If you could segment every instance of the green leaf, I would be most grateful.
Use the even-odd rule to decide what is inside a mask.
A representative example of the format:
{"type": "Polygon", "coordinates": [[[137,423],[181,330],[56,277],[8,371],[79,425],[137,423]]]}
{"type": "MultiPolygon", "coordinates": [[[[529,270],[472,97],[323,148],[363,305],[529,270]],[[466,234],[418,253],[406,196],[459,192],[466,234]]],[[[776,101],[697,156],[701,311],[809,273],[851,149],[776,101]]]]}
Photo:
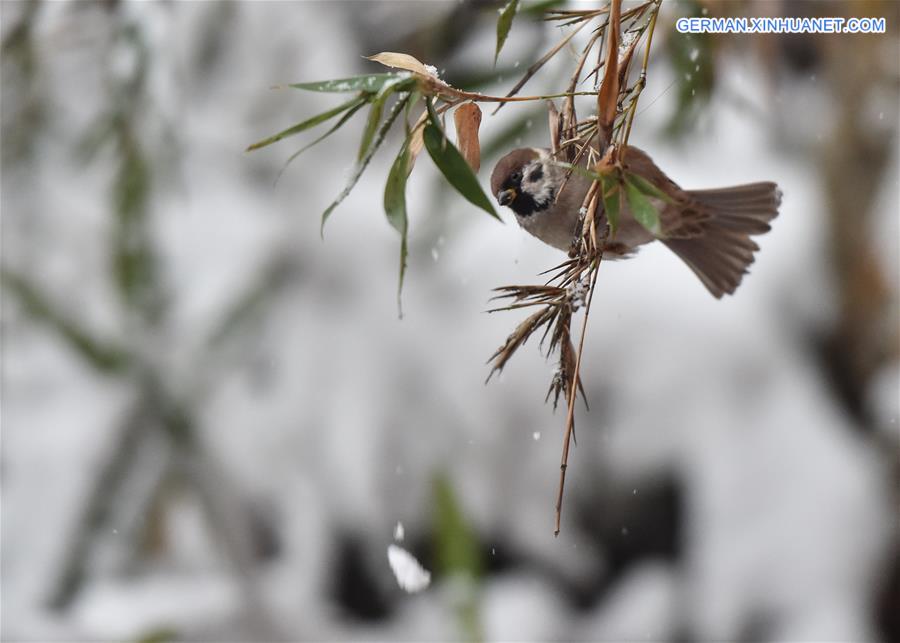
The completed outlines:
{"type": "Polygon", "coordinates": [[[476,176],[457,148],[446,137],[437,121],[436,115],[428,100],[430,118],[424,129],[423,135],[424,145],[435,164],[449,182],[463,197],[495,218],[501,220],[482,188],[476,176]]]}
{"type": "Polygon", "coordinates": [[[404,124],[407,137],[411,135],[412,130],[409,121],[412,109],[413,109],[422,97],[422,93],[418,88],[414,88],[410,93],[405,110],[405,122],[404,124]]]}
{"type": "Polygon", "coordinates": [[[398,314],[402,319],[402,311],[401,296],[407,262],[408,249],[407,242],[408,221],[405,197],[409,159],[409,146],[410,140],[408,136],[392,166],[386,182],[383,202],[385,213],[389,222],[401,234],[399,278],[397,294],[398,314]]]}
{"type": "Polygon", "coordinates": [[[635,173],[626,173],[626,179],[634,184],[643,194],[660,199],[668,203],[675,203],[674,199],[660,189],[655,185],[641,176],[635,173]]]}
{"type": "Polygon", "coordinates": [[[610,227],[610,235],[614,237],[618,228],[621,198],[621,185],[617,177],[610,175],[601,177],[602,200],[608,223],[610,227]]]}
{"type": "Polygon", "coordinates": [[[388,116],[377,133],[374,141],[364,158],[359,161],[353,173],[342,191],[323,213],[321,219],[320,234],[324,235],[324,227],[327,220],[333,211],[350,193],[362,175],[396,119],[403,110],[409,99],[409,95],[405,95],[394,104],[388,116]]]}
{"type": "Polygon", "coordinates": [[[365,129],[364,129],[357,160],[361,160],[365,156],[368,149],[372,142],[383,113],[384,103],[384,98],[377,99],[372,102],[365,129]]]}
{"type": "Polygon", "coordinates": [[[410,73],[405,72],[385,73],[364,75],[347,78],[305,83],[294,83],[286,86],[293,88],[310,91],[335,93],[354,92],[359,91],[371,93],[377,92],[388,82],[398,79],[414,79],[410,73]]]}
{"type": "Polygon", "coordinates": [[[496,65],[497,60],[508,35],[518,8],[519,0],[510,0],[499,12],[499,16],[496,29],[497,37],[494,64],[496,65]]]}
{"type": "Polygon", "coordinates": [[[339,129],[358,111],[367,103],[361,102],[351,109],[333,126],[322,135],[293,153],[285,162],[281,169],[275,182],[276,184],[284,172],[291,163],[304,152],[313,147],[327,138],[339,129]]]}
{"type": "Polygon", "coordinates": [[[385,83],[371,101],[372,105],[367,123],[361,142],[358,159],[362,159],[365,155],[373,139],[382,116],[385,103],[387,99],[392,93],[405,89],[412,89],[415,84],[415,79],[411,77],[398,76],[395,80],[385,83]]]}
{"type": "Polygon", "coordinates": [[[269,145],[288,137],[309,129],[338,115],[348,110],[353,109],[367,102],[367,97],[364,95],[360,95],[349,101],[289,128],[249,146],[246,151],[252,151],[269,145]]]}
{"type": "Polygon", "coordinates": [[[662,232],[658,211],[644,193],[630,180],[631,175],[626,175],[625,189],[628,206],[632,215],[640,224],[657,237],[661,236],[662,232]]]}

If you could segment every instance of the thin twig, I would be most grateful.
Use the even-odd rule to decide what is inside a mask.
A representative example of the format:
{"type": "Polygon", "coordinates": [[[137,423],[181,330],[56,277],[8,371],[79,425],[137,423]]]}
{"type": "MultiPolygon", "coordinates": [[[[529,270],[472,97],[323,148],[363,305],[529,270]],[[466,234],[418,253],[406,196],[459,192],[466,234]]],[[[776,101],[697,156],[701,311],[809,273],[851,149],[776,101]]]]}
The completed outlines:
{"type": "Polygon", "coordinates": [[[638,100],[646,84],[646,73],[649,62],[649,55],[661,0],[657,0],[656,11],[652,12],[648,28],[648,32],[640,78],[637,84],[637,91],[632,101],[628,116],[625,132],[622,142],[623,148],[627,146],[630,135],[638,100]]]}
{"type": "MultiPolygon", "coordinates": [[[[527,70],[522,78],[510,91],[506,96],[507,101],[513,98],[518,91],[539,71],[541,67],[560,51],[583,27],[588,21],[584,21],[575,28],[558,43],[527,70]]],[[[502,101],[492,114],[496,114],[502,107],[504,103],[502,101]]],[[[589,92],[586,94],[591,94],[594,92],[589,92]]],[[[551,98],[549,96],[544,98],[551,98]]]]}

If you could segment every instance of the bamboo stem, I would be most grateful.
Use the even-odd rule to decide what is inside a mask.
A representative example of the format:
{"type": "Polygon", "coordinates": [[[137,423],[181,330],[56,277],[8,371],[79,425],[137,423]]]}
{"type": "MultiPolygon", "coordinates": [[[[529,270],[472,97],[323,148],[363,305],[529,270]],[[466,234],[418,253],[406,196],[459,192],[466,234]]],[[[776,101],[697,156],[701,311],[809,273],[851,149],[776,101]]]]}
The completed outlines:
{"type": "Polygon", "coordinates": [[[591,265],[591,283],[585,306],[585,314],[576,359],[572,383],[569,392],[567,415],[560,469],[560,476],[556,503],[554,536],[558,536],[561,528],[562,505],[570,445],[571,440],[574,430],[574,416],[575,404],[580,376],[580,370],[587,325],[600,262],[602,258],[602,252],[591,265]]]}

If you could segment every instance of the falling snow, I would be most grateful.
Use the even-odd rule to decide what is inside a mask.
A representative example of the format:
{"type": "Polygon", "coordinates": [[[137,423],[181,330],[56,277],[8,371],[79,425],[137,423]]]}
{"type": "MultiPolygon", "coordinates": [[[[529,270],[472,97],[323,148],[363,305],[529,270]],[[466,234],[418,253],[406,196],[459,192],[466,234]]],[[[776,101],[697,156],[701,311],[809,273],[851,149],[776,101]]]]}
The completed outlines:
{"type": "Polygon", "coordinates": [[[430,571],[425,570],[414,556],[400,546],[390,544],[387,550],[388,562],[400,587],[408,593],[416,593],[423,590],[429,586],[431,579],[430,571]]]}

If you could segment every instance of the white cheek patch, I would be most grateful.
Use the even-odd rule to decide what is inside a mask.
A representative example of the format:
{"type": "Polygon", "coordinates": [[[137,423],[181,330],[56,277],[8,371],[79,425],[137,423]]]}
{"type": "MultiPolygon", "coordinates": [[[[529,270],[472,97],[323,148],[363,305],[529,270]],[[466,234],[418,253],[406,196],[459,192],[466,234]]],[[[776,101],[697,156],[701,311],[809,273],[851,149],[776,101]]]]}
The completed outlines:
{"type": "Polygon", "coordinates": [[[528,166],[527,170],[524,174],[523,187],[529,194],[541,210],[549,206],[555,198],[555,192],[553,178],[550,167],[545,166],[543,163],[535,163],[528,166]],[[528,178],[532,172],[539,168],[542,172],[542,177],[535,182],[528,181],[528,178]]]}

